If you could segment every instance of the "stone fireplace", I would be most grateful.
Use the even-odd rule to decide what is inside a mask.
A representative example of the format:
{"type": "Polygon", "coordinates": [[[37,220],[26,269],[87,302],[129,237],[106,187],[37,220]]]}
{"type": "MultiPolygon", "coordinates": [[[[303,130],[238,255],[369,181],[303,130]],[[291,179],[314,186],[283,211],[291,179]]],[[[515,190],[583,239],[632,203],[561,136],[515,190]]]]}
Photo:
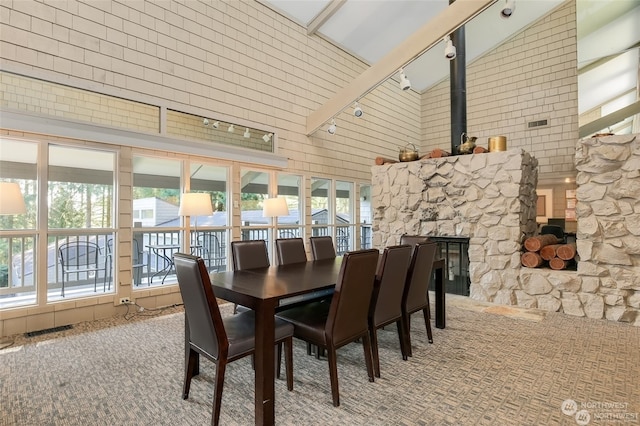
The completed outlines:
{"type": "Polygon", "coordinates": [[[524,239],[536,233],[536,208],[537,160],[525,151],[516,149],[500,152],[447,157],[376,166],[372,168],[373,244],[379,248],[397,244],[402,233],[439,236],[461,236],[469,238],[470,297],[476,300],[562,312],[574,315],[640,324],[640,192],[640,142],[632,135],[585,139],[578,142],[576,149],[577,185],[577,249],[579,258],[577,272],[522,267],[520,259],[524,239]]]}

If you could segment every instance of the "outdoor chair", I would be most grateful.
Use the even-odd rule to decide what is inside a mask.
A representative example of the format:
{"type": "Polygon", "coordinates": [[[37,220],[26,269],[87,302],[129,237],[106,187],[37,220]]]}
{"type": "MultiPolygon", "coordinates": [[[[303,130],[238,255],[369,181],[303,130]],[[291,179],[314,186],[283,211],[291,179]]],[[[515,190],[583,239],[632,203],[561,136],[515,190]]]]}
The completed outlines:
{"type": "Polygon", "coordinates": [[[209,271],[219,271],[225,266],[226,262],[225,246],[220,241],[216,234],[209,232],[204,232],[198,236],[198,246],[201,247],[203,257],[209,271]]]}
{"type": "MultiPolygon", "coordinates": [[[[94,291],[97,291],[97,280],[100,271],[104,270],[104,266],[99,264],[100,254],[100,247],[95,243],[89,241],[77,240],[61,244],[58,249],[59,260],[61,267],[61,277],[62,283],[61,292],[61,296],[65,297],[65,284],[70,274],[75,274],[77,281],[83,276],[88,280],[92,279],[94,283],[94,291]]],[[[106,288],[106,277],[103,283],[103,292],[106,288]]]]}

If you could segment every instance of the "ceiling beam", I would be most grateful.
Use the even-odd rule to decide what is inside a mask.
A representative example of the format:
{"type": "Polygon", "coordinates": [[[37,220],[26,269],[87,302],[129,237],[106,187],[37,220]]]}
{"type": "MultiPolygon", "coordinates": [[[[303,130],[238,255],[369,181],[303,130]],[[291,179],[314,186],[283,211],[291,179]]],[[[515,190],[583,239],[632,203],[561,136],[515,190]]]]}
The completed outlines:
{"type": "Polygon", "coordinates": [[[306,134],[310,135],[349,105],[361,98],[381,84],[424,52],[440,41],[444,36],[451,33],[487,8],[497,0],[456,0],[437,16],[429,21],[376,63],[359,75],[352,83],[341,89],[331,98],[307,117],[306,134]]]}
{"type": "Polygon", "coordinates": [[[626,53],[631,50],[635,49],[640,48],[640,42],[638,42],[633,45],[619,52],[609,55],[600,58],[584,66],[578,68],[578,75],[583,74],[596,68],[609,62],[610,61],[615,59],[621,55],[626,53]]]}
{"type": "Polygon", "coordinates": [[[636,102],[607,115],[593,121],[584,125],[579,128],[579,137],[582,138],[586,137],[599,131],[614,125],[635,114],[640,114],[640,101],[636,101],[636,102]]]}
{"type": "Polygon", "coordinates": [[[307,25],[307,34],[311,35],[315,34],[319,27],[321,26],[329,19],[345,4],[347,0],[333,0],[307,25]]]}

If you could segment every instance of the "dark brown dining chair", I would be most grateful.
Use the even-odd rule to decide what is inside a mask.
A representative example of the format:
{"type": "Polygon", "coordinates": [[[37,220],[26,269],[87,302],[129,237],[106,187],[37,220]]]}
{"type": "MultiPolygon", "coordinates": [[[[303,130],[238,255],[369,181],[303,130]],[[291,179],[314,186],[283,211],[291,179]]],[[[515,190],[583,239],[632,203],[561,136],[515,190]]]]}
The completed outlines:
{"type": "MultiPolygon", "coordinates": [[[[261,268],[270,266],[268,251],[266,241],[264,240],[245,240],[241,241],[231,241],[232,266],[234,271],[261,268]]],[[[238,305],[234,303],[234,313],[238,312],[238,305]]],[[[241,310],[247,310],[244,306],[241,310]]]]}
{"type": "Polygon", "coordinates": [[[283,239],[275,239],[276,253],[276,263],[279,265],[284,265],[294,263],[299,263],[307,261],[306,253],[304,245],[304,240],[301,238],[287,238],[283,239]]]}
{"type": "Polygon", "coordinates": [[[336,253],[333,242],[332,238],[329,236],[317,236],[315,237],[310,237],[310,243],[312,251],[312,255],[314,260],[318,260],[334,258],[336,257],[336,253]]]}
{"type": "Polygon", "coordinates": [[[405,335],[401,304],[409,265],[411,258],[411,246],[407,245],[386,247],[379,262],[371,301],[368,319],[374,365],[374,370],[376,377],[380,377],[380,367],[377,334],[378,329],[395,322],[397,327],[401,353],[403,360],[407,359],[405,344],[405,335]]]}
{"type": "Polygon", "coordinates": [[[414,249],[416,244],[430,242],[429,237],[425,236],[417,235],[413,235],[403,234],[400,239],[399,245],[410,245],[412,248],[412,254],[414,249]]]}
{"type": "Polygon", "coordinates": [[[231,242],[232,264],[234,270],[242,270],[269,267],[270,264],[266,240],[245,240],[243,241],[235,241],[231,242]]]}
{"type": "MultiPolygon", "coordinates": [[[[186,320],[185,341],[185,371],[183,393],[183,400],[188,398],[192,377],[198,374],[199,356],[202,355],[216,364],[216,375],[214,383],[212,417],[211,425],[218,425],[226,365],[231,362],[255,353],[255,316],[253,310],[222,318],[213,290],[205,263],[202,258],[177,252],[173,257],[181,295],[183,300],[186,320]]],[[[278,346],[285,343],[285,359],[288,391],[293,389],[293,374],[292,347],[293,325],[276,318],[275,327],[275,341],[278,346]]]]}
{"type": "Polygon", "coordinates": [[[429,343],[433,343],[432,331],[430,321],[431,317],[429,299],[428,288],[430,283],[436,251],[437,244],[433,242],[415,244],[408,272],[402,300],[402,311],[404,323],[406,352],[407,356],[412,356],[410,333],[411,329],[410,315],[418,311],[423,311],[424,320],[429,343]]]}
{"type": "Polygon", "coordinates": [[[339,397],[337,367],[337,349],[360,338],[362,339],[364,355],[369,381],[374,382],[374,376],[370,339],[368,331],[367,318],[379,254],[376,249],[349,252],[344,255],[334,293],[331,303],[316,302],[281,311],[276,316],[293,324],[295,337],[327,350],[333,405],[340,406],[339,397]]]}

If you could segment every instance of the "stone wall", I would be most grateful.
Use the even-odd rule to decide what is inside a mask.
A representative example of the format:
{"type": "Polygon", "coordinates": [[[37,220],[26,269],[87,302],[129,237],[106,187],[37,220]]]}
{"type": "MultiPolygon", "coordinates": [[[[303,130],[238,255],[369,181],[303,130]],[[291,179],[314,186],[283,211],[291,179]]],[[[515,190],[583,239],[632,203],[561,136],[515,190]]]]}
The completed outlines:
{"type": "Polygon", "coordinates": [[[520,258],[524,238],[535,234],[535,188],[537,180],[537,161],[523,150],[515,149],[504,152],[449,157],[373,167],[372,198],[374,208],[373,243],[378,248],[398,243],[401,234],[410,234],[469,237],[470,297],[478,300],[555,311],[578,316],[628,322],[640,327],[640,142],[635,135],[585,139],[578,142],[576,151],[577,183],[577,239],[578,271],[561,271],[521,267],[520,258]]]}
{"type": "Polygon", "coordinates": [[[398,243],[401,235],[405,233],[410,234],[469,237],[469,255],[472,298],[500,303],[513,304],[517,303],[513,290],[519,285],[520,255],[524,237],[536,231],[535,190],[537,179],[537,160],[519,148],[501,152],[447,157],[373,167],[372,198],[374,208],[373,229],[373,245],[379,248],[398,243]]]}
{"type": "Polygon", "coordinates": [[[576,148],[577,190],[576,214],[578,222],[577,249],[580,260],[578,264],[578,275],[582,277],[582,288],[578,295],[583,304],[597,305],[598,311],[593,313],[595,317],[605,317],[612,320],[632,322],[640,326],[640,141],[637,134],[584,139],[579,141],[576,148]]]}

